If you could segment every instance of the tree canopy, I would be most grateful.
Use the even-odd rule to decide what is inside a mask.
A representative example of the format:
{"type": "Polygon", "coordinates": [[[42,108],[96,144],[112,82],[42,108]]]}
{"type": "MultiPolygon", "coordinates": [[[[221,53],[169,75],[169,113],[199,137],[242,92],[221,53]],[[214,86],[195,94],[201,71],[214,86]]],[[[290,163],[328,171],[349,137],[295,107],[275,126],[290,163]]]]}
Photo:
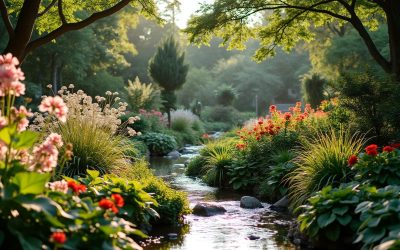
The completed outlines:
{"type": "Polygon", "coordinates": [[[69,31],[81,29],[102,18],[112,15],[126,6],[131,5],[139,12],[148,16],[156,16],[156,3],[152,0],[100,0],[90,1],[60,0],[0,0],[0,13],[8,35],[8,40],[7,45],[3,53],[8,52],[12,53],[22,61],[28,53],[42,45],[50,42],[65,33],[69,31]]]}
{"type": "Polygon", "coordinates": [[[340,28],[347,24],[351,25],[357,32],[368,49],[369,53],[385,72],[393,74],[400,80],[400,18],[400,1],[395,0],[287,0],[217,0],[212,4],[203,4],[200,11],[201,14],[192,18],[186,31],[190,34],[190,41],[197,43],[209,42],[214,35],[222,37],[224,44],[229,44],[229,48],[244,48],[246,40],[257,37],[260,41],[260,46],[255,55],[255,59],[262,60],[269,56],[274,55],[276,47],[280,46],[287,50],[292,49],[298,42],[303,41],[309,42],[315,38],[316,28],[329,25],[340,28]],[[386,24],[389,36],[390,52],[388,57],[382,54],[368,31],[375,30],[384,20],[386,24]]]}

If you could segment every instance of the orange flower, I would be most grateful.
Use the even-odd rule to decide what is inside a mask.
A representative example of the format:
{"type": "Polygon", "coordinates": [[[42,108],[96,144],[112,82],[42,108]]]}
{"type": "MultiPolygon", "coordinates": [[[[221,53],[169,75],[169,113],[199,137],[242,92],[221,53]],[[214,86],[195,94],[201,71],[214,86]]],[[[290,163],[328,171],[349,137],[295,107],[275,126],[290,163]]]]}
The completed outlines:
{"type": "Polygon", "coordinates": [[[291,113],[287,112],[284,114],[284,119],[287,121],[291,119],[292,115],[291,113]]]}

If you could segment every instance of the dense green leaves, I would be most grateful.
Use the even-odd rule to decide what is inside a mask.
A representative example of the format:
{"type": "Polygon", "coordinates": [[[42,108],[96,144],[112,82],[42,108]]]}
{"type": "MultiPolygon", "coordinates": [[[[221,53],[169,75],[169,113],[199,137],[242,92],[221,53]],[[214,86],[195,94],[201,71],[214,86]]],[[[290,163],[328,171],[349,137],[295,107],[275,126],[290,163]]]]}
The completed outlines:
{"type": "Polygon", "coordinates": [[[12,181],[12,182],[18,186],[19,193],[22,194],[39,194],[43,193],[45,186],[45,185],[49,180],[51,176],[50,174],[44,174],[33,172],[22,172],[24,173],[20,173],[16,174],[12,181]]]}

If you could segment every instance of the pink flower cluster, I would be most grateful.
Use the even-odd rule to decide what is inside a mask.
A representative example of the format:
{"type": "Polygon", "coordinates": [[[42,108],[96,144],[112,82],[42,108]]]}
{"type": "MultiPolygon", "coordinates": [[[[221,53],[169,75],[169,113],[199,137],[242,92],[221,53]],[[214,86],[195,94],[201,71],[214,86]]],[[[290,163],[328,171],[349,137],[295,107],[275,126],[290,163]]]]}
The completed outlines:
{"type": "Polygon", "coordinates": [[[33,157],[32,155],[30,170],[36,170],[40,172],[49,172],[53,170],[57,165],[58,155],[59,153],[58,148],[62,146],[63,144],[62,140],[60,135],[55,133],[51,133],[42,144],[38,145],[33,148],[33,157]]]}
{"type": "Polygon", "coordinates": [[[20,64],[19,63],[18,59],[14,57],[9,53],[4,56],[0,55],[0,96],[12,95],[16,96],[20,96],[25,94],[25,85],[19,81],[25,80],[24,74],[21,69],[16,67],[20,64]]]}
{"type": "Polygon", "coordinates": [[[48,182],[48,187],[50,190],[59,192],[63,193],[67,193],[68,191],[68,182],[64,181],[66,180],[60,180],[62,181],[57,181],[49,183],[48,182]]]}
{"type": "Polygon", "coordinates": [[[14,107],[11,108],[11,119],[17,123],[18,132],[19,131],[25,131],[29,124],[29,122],[28,118],[33,116],[33,113],[32,113],[25,108],[24,106],[20,106],[19,109],[18,109],[14,107]]]}
{"type": "Polygon", "coordinates": [[[45,97],[39,106],[39,110],[42,112],[48,112],[48,113],[56,116],[60,121],[65,122],[67,117],[68,108],[61,97],[59,96],[50,97],[52,96],[48,97],[45,97]]]}

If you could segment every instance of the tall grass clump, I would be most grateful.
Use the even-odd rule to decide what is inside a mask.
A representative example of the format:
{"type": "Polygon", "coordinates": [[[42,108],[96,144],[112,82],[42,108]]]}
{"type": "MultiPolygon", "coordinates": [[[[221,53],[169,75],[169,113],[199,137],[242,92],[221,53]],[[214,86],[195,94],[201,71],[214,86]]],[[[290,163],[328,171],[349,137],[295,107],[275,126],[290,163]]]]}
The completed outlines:
{"type": "Polygon", "coordinates": [[[173,130],[173,134],[177,139],[178,143],[182,145],[187,144],[195,144],[199,143],[199,138],[204,132],[203,126],[198,116],[192,113],[190,110],[179,109],[171,112],[171,129],[173,130]]]}
{"type": "Polygon", "coordinates": [[[205,172],[204,179],[209,185],[214,186],[222,187],[226,184],[227,180],[227,173],[229,168],[233,163],[233,159],[235,150],[227,144],[225,146],[219,147],[214,147],[207,151],[207,156],[205,157],[206,165],[202,168],[205,172]]]}
{"type": "Polygon", "coordinates": [[[86,94],[81,90],[73,91],[74,86],[71,84],[69,88],[64,87],[58,92],[68,107],[68,113],[65,123],[61,123],[36,113],[34,124],[30,129],[39,130],[44,134],[54,132],[60,134],[66,143],[61,152],[65,150],[67,145],[72,145],[73,156],[60,171],[63,174],[69,176],[84,175],[87,169],[96,170],[103,174],[112,172],[112,170],[124,167],[128,162],[130,157],[135,155],[134,148],[128,137],[124,136],[124,132],[132,136],[139,134],[135,130],[125,125],[134,123],[139,118],[135,117],[129,117],[123,125],[119,117],[125,114],[127,104],[119,102],[118,93],[106,92],[106,97],[96,96],[94,99],[86,94]]]}
{"type": "Polygon", "coordinates": [[[296,168],[288,178],[289,184],[289,195],[294,207],[304,203],[312,194],[326,186],[331,185],[335,187],[342,183],[347,182],[351,180],[350,172],[351,170],[348,164],[348,158],[352,155],[357,155],[361,150],[366,141],[364,136],[358,133],[353,134],[348,130],[341,128],[338,132],[332,129],[326,132],[320,132],[313,138],[308,139],[302,142],[302,147],[298,154],[298,156],[295,160],[296,168]]]}

